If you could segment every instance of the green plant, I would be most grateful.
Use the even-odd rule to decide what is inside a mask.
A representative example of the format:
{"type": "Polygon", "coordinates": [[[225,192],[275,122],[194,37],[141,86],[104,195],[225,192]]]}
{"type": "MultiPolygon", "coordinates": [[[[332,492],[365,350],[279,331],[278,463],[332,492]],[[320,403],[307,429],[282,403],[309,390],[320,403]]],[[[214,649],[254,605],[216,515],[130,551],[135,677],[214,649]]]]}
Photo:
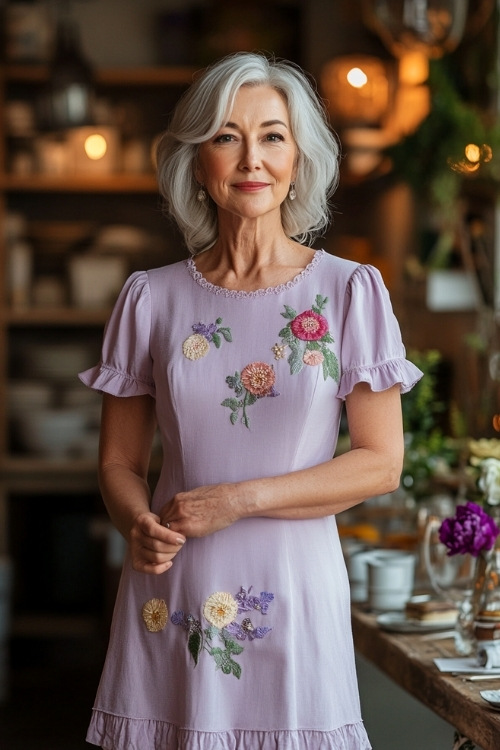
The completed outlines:
{"type": "Polygon", "coordinates": [[[405,439],[405,457],[402,478],[403,487],[411,492],[418,499],[427,493],[432,480],[447,473],[451,467],[457,464],[460,453],[458,435],[450,436],[445,434],[440,423],[447,407],[438,397],[438,372],[442,362],[442,355],[436,350],[420,351],[410,350],[407,357],[425,374],[411,391],[404,395],[402,400],[403,424],[405,439]]]}

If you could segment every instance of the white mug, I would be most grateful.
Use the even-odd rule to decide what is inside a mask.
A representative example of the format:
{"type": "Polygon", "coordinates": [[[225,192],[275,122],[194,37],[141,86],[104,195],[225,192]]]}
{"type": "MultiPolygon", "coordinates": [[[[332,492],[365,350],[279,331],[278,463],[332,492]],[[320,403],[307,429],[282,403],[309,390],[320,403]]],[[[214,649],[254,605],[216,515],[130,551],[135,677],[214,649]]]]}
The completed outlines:
{"type": "Polygon", "coordinates": [[[412,594],[414,584],[415,568],[415,555],[404,551],[396,550],[377,550],[367,562],[368,574],[368,602],[371,608],[378,611],[399,610],[404,609],[406,603],[412,594]]]}

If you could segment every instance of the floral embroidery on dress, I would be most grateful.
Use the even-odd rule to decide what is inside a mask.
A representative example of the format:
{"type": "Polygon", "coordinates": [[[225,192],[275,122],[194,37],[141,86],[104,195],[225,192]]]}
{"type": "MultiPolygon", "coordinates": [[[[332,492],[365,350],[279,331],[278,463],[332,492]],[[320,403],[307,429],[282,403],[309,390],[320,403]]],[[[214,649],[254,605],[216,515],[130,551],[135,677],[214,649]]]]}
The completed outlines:
{"type": "Polygon", "coordinates": [[[288,359],[291,374],[298,374],[305,366],[317,366],[322,365],[324,380],[330,377],[339,383],[339,366],[337,358],[333,351],[327,345],[335,342],[329,330],[329,324],[322,313],[329,299],[318,294],[315,299],[315,303],[310,309],[298,314],[294,309],[287,305],[281,315],[290,321],[279,333],[283,343],[291,349],[288,359]]]}
{"type": "Polygon", "coordinates": [[[193,333],[184,341],[182,347],[184,356],[189,359],[195,361],[207,355],[210,349],[210,343],[214,344],[216,348],[220,348],[223,339],[228,342],[232,342],[232,336],[230,328],[221,326],[222,318],[218,318],[214,323],[206,324],[199,322],[192,326],[193,333]]]}
{"type": "Polygon", "coordinates": [[[264,638],[273,628],[265,626],[254,626],[249,616],[245,617],[239,624],[236,620],[237,615],[255,610],[266,616],[270,604],[274,599],[274,594],[267,592],[261,592],[260,596],[250,596],[252,586],[248,591],[241,586],[240,592],[234,596],[226,592],[215,592],[208,597],[203,606],[203,616],[210,626],[203,628],[200,620],[190,614],[186,615],[181,609],[171,615],[171,622],[184,628],[188,636],[188,650],[196,666],[203,650],[213,657],[217,668],[225,674],[232,674],[239,679],[242,671],[241,666],[234,658],[244,652],[244,648],[233,639],[251,641],[264,638]],[[221,642],[222,646],[215,645],[217,640],[221,642]]]}
{"type": "Polygon", "coordinates": [[[230,389],[235,391],[235,397],[228,398],[221,402],[221,406],[228,407],[231,411],[230,420],[233,425],[237,423],[241,411],[241,421],[248,429],[250,424],[246,408],[256,403],[258,399],[265,397],[275,397],[279,395],[275,388],[275,373],[273,367],[263,362],[254,362],[245,366],[241,372],[235,372],[234,376],[226,376],[226,382],[230,389]]]}
{"type": "Polygon", "coordinates": [[[142,610],[142,616],[146,626],[150,632],[159,632],[165,627],[168,617],[168,611],[165,601],[162,599],[153,598],[144,604],[142,610]]]}

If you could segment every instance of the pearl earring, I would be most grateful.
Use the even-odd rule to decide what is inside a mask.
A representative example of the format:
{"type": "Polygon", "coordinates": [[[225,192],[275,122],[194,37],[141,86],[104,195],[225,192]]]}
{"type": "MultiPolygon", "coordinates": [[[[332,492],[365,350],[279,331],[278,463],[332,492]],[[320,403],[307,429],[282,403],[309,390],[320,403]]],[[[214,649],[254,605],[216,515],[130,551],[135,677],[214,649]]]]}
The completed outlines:
{"type": "Polygon", "coordinates": [[[289,193],[289,198],[291,201],[295,200],[297,194],[295,188],[295,182],[292,182],[290,186],[289,193]]]}
{"type": "Polygon", "coordinates": [[[197,193],[197,200],[200,202],[204,202],[206,199],[206,193],[203,187],[204,186],[201,186],[197,193]]]}

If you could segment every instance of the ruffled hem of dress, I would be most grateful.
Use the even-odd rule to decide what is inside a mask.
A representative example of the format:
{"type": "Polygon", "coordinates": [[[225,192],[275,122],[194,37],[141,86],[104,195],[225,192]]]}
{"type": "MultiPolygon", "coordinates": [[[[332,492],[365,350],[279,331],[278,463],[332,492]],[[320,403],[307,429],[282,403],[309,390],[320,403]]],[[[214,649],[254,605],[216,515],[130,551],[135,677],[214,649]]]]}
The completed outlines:
{"type": "Polygon", "coordinates": [[[343,372],[339,389],[338,397],[343,399],[352,392],[355,385],[361,382],[367,382],[375,393],[386,389],[400,383],[401,394],[407,393],[421,378],[423,374],[413,363],[403,357],[383,362],[373,366],[364,366],[343,372]]]}
{"type": "Polygon", "coordinates": [[[344,725],[331,731],[301,730],[278,730],[268,731],[234,730],[223,732],[205,732],[179,728],[172,724],[155,720],[135,719],[110,714],[94,709],[86,741],[107,750],[307,750],[312,747],[316,750],[372,750],[362,722],[344,725]]]}
{"type": "Polygon", "coordinates": [[[231,298],[242,298],[251,299],[273,294],[278,295],[294,287],[310,274],[321,261],[325,254],[325,250],[316,250],[312,259],[306,267],[290,281],[280,285],[251,291],[232,290],[215,285],[208,281],[203,276],[196,268],[193,258],[187,259],[186,263],[189,272],[194,281],[205,289],[215,294],[231,298]]]}
{"type": "Polygon", "coordinates": [[[120,397],[129,397],[141,395],[150,395],[155,398],[155,390],[154,385],[134,378],[127,374],[123,373],[101,364],[79,373],[78,377],[84,384],[93,389],[120,397]]]}

